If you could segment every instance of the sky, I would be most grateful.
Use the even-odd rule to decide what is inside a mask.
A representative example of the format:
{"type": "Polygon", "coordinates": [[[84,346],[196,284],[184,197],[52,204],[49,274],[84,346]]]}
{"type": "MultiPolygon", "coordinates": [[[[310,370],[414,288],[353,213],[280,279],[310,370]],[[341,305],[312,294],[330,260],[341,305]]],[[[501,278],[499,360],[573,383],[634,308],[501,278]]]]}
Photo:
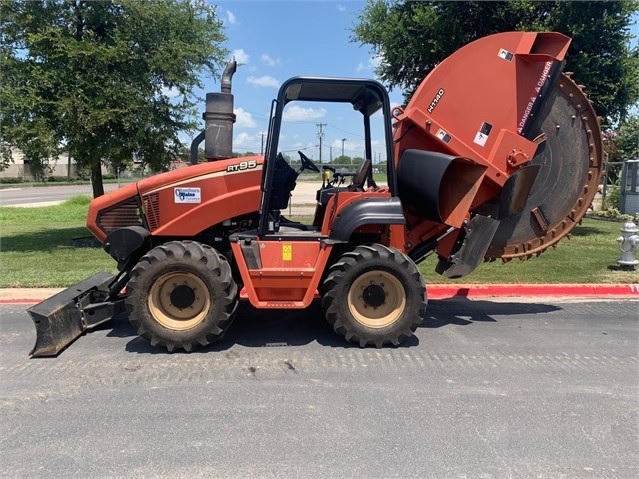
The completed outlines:
{"type": "MultiPolygon", "coordinates": [[[[369,45],[362,46],[350,41],[351,31],[365,5],[365,1],[344,0],[340,1],[250,1],[234,0],[230,1],[211,1],[217,8],[217,14],[224,24],[224,31],[228,38],[225,46],[240,64],[233,78],[234,107],[237,118],[234,128],[234,152],[252,151],[260,154],[262,143],[262,135],[266,133],[271,102],[276,97],[279,86],[292,76],[323,76],[365,78],[375,78],[374,70],[375,62],[369,45]]],[[[300,103],[286,108],[279,149],[296,158],[299,149],[316,162],[319,158],[319,124],[323,124],[323,161],[342,154],[353,157],[364,157],[364,138],[360,115],[349,106],[300,103]]],[[[207,78],[204,91],[219,91],[219,81],[207,78]]],[[[384,146],[375,140],[372,153],[379,162],[384,146]]],[[[373,121],[373,137],[381,137],[381,114],[377,122],[373,121]]],[[[403,98],[401,92],[391,93],[392,104],[400,104],[403,98]]]]}
{"type": "MultiPolygon", "coordinates": [[[[358,23],[358,16],[367,3],[363,0],[328,0],[322,1],[300,0],[206,0],[216,7],[218,18],[222,20],[227,38],[226,47],[240,64],[233,78],[234,107],[237,118],[234,128],[234,152],[260,152],[266,135],[271,100],[276,97],[279,86],[287,79],[294,76],[322,76],[375,78],[374,68],[376,61],[369,45],[361,45],[351,41],[352,29],[358,23]]],[[[297,158],[296,150],[303,150],[306,155],[315,161],[319,159],[319,124],[323,124],[322,157],[324,161],[343,154],[353,157],[364,157],[363,131],[359,114],[344,106],[305,103],[302,108],[291,105],[287,109],[280,139],[279,150],[297,158]]],[[[381,115],[377,115],[377,121],[373,120],[373,161],[383,161],[383,144],[375,138],[381,138],[381,115]]],[[[220,82],[207,77],[202,95],[208,91],[219,92],[220,82]]],[[[390,91],[391,104],[399,105],[404,101],[400,91],[390,91]]],[[[639,33],[639,16],[635,16],[635,23],[632,27],[633,45],[637,44],[639,33]]]]}

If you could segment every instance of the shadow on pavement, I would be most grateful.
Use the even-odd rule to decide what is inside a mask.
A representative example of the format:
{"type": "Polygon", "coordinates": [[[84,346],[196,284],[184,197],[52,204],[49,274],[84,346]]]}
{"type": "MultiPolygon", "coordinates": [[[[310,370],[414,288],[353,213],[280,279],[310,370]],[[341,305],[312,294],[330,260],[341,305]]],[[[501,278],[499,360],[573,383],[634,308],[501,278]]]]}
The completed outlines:
{"type": "MultiPolygon", "coordinates": [[[[242,301],[239,306],[237,316],[223,338],[208,346],[191,352],[202,353],[227,350],[236,345],[252,348],[264,347],[302,346],[315,342],[323,346],[342,348],[359,348],[354,344],[350,343],[336,333],[325,320],[321,307],[320,301],[316,300],[305,310],[256,310],[247,301],[242,301]]],[[[449,325],[465,326],[477,322],[496,322],[493,316],[544,313],[555,311],[562,308],[550,305],[533,303],[476,301],[458,297],[442,300],[430,300],[421,328],[437,328],[449,325]]],[[[107,337],[133,337],[126,345],[126,351],[141,354],[167,354],[164,348],[154,347],[145,339],[138,336],[135,330],[130,324],[125,313],[113,319],[104,329],[112,328],[107,337]]],[[[416,347],[420,340],[414,336],[400,344],[399,348],[416,347]]]]}
{"type": "Polygon", "coordinates": [[[436,300],[430,300],[421,328],[437,328],[449,325],[465,326],[477,322],[498,322],[493,316],[497,316],[547,313],[560,310],[561,308],[553,305],[538,303],[509,302],[482,300],[470,300],[462,296],[452,298],[436,300]]]}

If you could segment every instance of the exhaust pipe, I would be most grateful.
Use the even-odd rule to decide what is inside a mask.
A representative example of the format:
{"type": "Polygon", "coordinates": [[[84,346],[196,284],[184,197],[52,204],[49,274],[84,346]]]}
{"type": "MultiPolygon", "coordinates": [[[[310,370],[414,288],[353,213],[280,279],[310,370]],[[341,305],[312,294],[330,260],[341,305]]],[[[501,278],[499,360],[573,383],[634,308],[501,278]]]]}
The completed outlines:
{"type": "Polygon", "coordinates": [[[229,158],[232,156],[233,124],[236,120],[236,116],[233,112],[234,98],[231,92],[232,81],[232,77],[236,70],[237,64],[235,60],[231,60],[227,65],[222,75],[221,82],[221,91],[218,93],[207,93],[206,98],[206,108],[202,118],[205,120],[205,155],[208,160],[216,160],[229,158]]]}

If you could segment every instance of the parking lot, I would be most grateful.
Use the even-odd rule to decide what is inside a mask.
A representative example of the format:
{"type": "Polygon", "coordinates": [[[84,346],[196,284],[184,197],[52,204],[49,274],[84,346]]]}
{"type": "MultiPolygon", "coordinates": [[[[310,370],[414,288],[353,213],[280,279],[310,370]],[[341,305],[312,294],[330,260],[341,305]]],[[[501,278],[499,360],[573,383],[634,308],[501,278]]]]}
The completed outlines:
{"type": "Polygon", "coordinates": [[[414,337],[399,348],[363,349],[351,346],[329,328],[317,303],[304,312],[282,311],[259,313],[244,304],[225,339],[196,353],[167,354],[137,337],[124,315],[105,327],[82,336],[56,358],[28,359],[36,335],[25,305],[0,305],[0,378],[2,386],[1,475],[14,478],[57,477],[261,477],[575,477],[636,478],[639,458],[637,363],[639,302],[635,300],[575,301],[467,300],[431,300],[425,321],[414,337]]]}

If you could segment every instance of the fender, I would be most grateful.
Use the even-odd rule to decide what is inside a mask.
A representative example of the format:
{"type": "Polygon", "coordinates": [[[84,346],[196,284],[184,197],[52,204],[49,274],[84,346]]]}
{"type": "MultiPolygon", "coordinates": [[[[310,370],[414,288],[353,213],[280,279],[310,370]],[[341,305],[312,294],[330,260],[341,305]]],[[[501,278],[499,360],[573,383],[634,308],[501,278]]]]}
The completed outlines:
{"type": "Polygon", "coordinates": [[[397,197],[389,198],[374,198],[363,201],[357,201],[343,208],[335,219],[329,234],[331,240],[342,242],[348,242],[353,231],[362,226],[368,224],[397,224],[406,225],[406,219],[403,212],[401,200],[397,197]]]}
{"type": "Polygon", "coordinates": [[[147,239],[151,234],[148,230],[140,226],[127,226],[115,230],[108,234],[105,240],[103,248],[106,252],[118,262],[118,269],[122,271],[131,258],[142,256],[146,251],[144,247],[147,239]]]}

